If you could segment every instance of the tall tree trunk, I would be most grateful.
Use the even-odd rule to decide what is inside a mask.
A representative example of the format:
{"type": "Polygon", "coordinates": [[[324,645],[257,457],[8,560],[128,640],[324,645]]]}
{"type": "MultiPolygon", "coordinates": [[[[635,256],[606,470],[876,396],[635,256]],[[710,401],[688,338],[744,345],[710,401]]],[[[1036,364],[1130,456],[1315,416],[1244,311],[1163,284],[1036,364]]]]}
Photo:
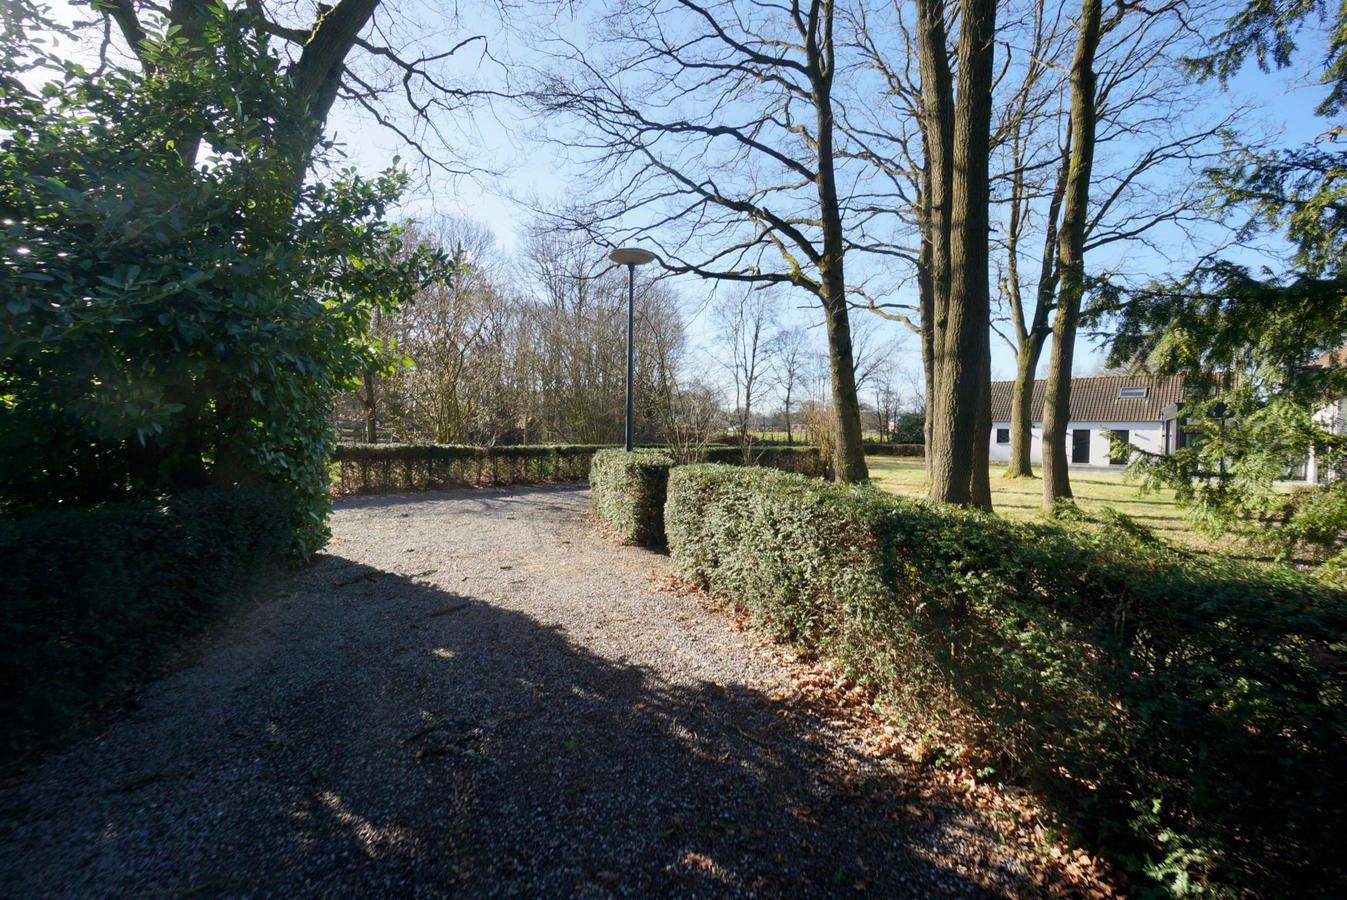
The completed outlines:
{"type": "Polygon", "coordinates": [[[1018,288],[1018,276],[1014,269],[1014,248],[1010,253],[1012,308],[1017,333],[1016,376],[1012,391],[1010,435],[1010,459],[1004,477],[1032,477],[1032,399],[1037,367],[1050,330],[1049,319],[1054,306],[1058,275],[1056,260],[1059,218],[1066,188],[1070,157],[1070,137],[1068,133],[1048,213],[1032,323],[1026,326],[1018,288]]]}
{"type": "Polygon", "coordinates": [[[958,55],[958,83],[955,103],[954,156],[950,226],[950,287],[942,334],[938,334],[936,368],[937,384],[934,410],[931,500],[991,508],[987,469],[990,437],[990,295],[988,283],[989,158],[992,79],[996,0],[963,0],[958,55]]]}
{"type": "MultiPolygon", "coordinates": [[[[934,364],[934,301],[933,290],[931,225],[932,219],[930,169],[928,164],[922,170],[918,211],[920,242],[917,265],[917,273],[920,319],[919,335],[923,381],[924,410],[930,410],[935,385],[934,364]]],[[[927,414],[923,419],[923,458],[927,487],[930,483],[932,455],[930,451],[932,434],[931,417],[927,414]]]]}
{"type": "Polygon", "coordinates": [[[1039,336],[1033,345],[1021,344],[1016,356],[1016,376],[1012,389],[1010,431],[1010,459],[1004,476],[1009,478],[1032,477],[1032,397],[1034,382],[1034,374],[1045,340],[1039,336]]]}
{"type": "Polygon", "coordinates": [[[376,377],[372,372],[366,371],[363,375],[362,392],[360,396],[362,407],[364,411],[364,439],[366,443],[375,444],[378,439],[378,417],[377,412],[376,377]]]}
{"type": "MultiPolygon", "coordinates": [[[[924,173],[921,212],[922,234],[918,265],[919,306],[922,326],[919,333],[923,375],[924,409],[929,411],[932,407],[935,384],[934,363],[934,302],[931,269],[931,242],[928,235],[931,212],[929,201],[929,176],[924,173]]],[[[926,414],[923,418],[923,455],[927,486],[930,484],[932,455],[930,451],[932,436],[932,417],[926,414]]]]}
{"type": "Polygon", "coordinates": [[[1102,0],[1083,0],[1077,46],[1071,74],[1071,153],[1062,224],[1058,241],[1058,269],[1060,280],[1044,408],[1043,510],[1050,515],[1057,500],[1071,498],[1066,445],[1075,336],[1084,289],[1084,247],[1097,120],[1095,58],[1101,32],[1102,0]]]}
{"type": "Polygon", "coordinates": [[[933,415],[941,389],[942,368],[939,363],[947,314],[950,277],[950,219],[954,161],[954,111],[953,80],[949,64],[944,0],[917,0],[918,29],[917,34],[922,97],[921,133],[925,158],[923,181],[919,291],[921,309],[923,368],[926,382],[925,457],[928,484],[932,484],[937,466],[948,467],[951,452],[948,432],[933,415]]]}
{"type": "Polygon", "coordinates": [[[811,8],[810,17],[819,17],[818,25],[808,29],[807,57],[811,62],[810,76],[817,116],[818,193],[822,235],[822,251],[819,262],[819,298],[824,311],[829,350],[835,417],[834,478],[840,482],[860,482],[869,478],[865,459],[844,273],[845,242],[835,177],[833,138],[835,123],[831,99],[835,62],[832,27],[833,15],[831,4],[816,5],[811,8]]]}

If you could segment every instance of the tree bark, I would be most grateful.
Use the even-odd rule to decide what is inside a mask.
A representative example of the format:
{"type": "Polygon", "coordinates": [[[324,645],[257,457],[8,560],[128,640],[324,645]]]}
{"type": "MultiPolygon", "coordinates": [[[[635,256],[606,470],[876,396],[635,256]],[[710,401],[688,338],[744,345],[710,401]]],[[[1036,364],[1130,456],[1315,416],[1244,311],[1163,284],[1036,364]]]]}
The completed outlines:
{"type": "Polygon", "coordinates": [[[1012,392],[1010,435],[1010,457],[1005,478],[1032,477],[1032,399],[1037,367],[1048,336],[1051,332],[1049,318],[1053,309],[1058,277],[1056,262],[1056,246],[1058,238],[1058,223],[1066,187],[1070,157],[1070,138],[1068,134],[1048,212],[1032,323],[1026,327],[1018,287],[1018,275],[1014,268],[1015,252],[1013,244],[1009,256],[1013,314],[1017,333],[1016,376],[1012,392]]]}
{"type": "Polygon", "coordinates": [[[836,443],[834,453],[834,478],[840,482],[860,482],[869,478],[862,440],[862,430],[844,274],[845,238],[835,177],[833,137],[836,125],[832,105],[832,89],[835,69],[832,4],[815,4],[811,9],[811,21],[816,20],[807,31],[806,54],[817,119],[818,161],[817,183],[822,239],[819,267],[819,299],[824,311],[830,358],[830,371],[836,420],[836,443]]]}
{"type": "Polygon", "coordinates": [[[939,393],[942,369],[938,361],[942,350],[950,284],[950,198],[953,186],[954,110],[953,80],[949,64],[944,0],[917,0],[918,26],[917,30],[922,106],[921,131],[924,155],[919,282],[923,367],[926,388],[925,457],[928,484],[932,484],[936,465],[947,466],[950,452],[948,430],[936,427],[934,411],[939,393]]]}
{"type": "Polygon", "coordinates": [[[931,500],[991,508],[988,462],[990,438],[990,295],[988,283],[989,162],[992,79],[996,0],[962,0],[959,46],[950,224],[950,285],[942,335],[937,332],[936,387],[933,429],[931,500]]]}
{"type": "Polygon", "coordinates": [[[374,373],[366,371],[363,375],[362,392],[360,396],[362,407],[364,411],[364,439],[366,443],[375,444],[378,439],[378,423],[376,386],[374,373]]]}
{"type": "Polygon", "coordinates": [[[1057,501],[1073,497],[1069,481],[1066,436],[1070,415],[1070,392],[1075,339],[1084,287],[1084,243],[1088,220],[1089,189],[1092,172],[1097,116],[1094,61],[1101,34],[1102,0],[1083,0],[1077,46],[1071,74],[1071,153],[1061,229],[1058,238],[1058,269],[1060,280],[1044,408],[1043,461],[1043,511],[1050,516],[1057,501]]]}

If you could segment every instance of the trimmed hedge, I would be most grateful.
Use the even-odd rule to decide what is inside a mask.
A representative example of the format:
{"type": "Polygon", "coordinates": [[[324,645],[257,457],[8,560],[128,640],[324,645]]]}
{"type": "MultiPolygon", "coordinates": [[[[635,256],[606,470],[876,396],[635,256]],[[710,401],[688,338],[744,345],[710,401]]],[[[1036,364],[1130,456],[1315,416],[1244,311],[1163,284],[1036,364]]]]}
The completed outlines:
{"type": "Polygon", "coordinates": [[[603,445],[529,445],[486,447],[432,444],[342,444],[337,447],[334,457],[339,469],[333,492],[344,494],[379,493],[550,481],[584,480],[588,475],[591,458],[603,445]]]}
{"type": "Polygon", "coordinates": [[[0,521],[0,684],[0,755],[11,756],[69,730],[92,709],[116,696],[183,636],[194,631],[284,566],[293,535],[286,516],[276,514],[287,506],[283,487],[193,491],[161,502],[111,504],[0,521]]]}
{"type": "MultiPolygon", "coordinates": [[[[752,450],[752,457],[755,465],[812,477],[825,477],[828,472],[818,448],[814,446],[755,446],[752,450]]],[[[704,452],[704,462],[731,465],[743,465],[743,450],[739,447],[708,446],[704,452]]]]}
{"type": "Polygon", "coordinates": [[[1347,879],[1347,689],[1347,596],[1292,571],[1189,559],[1149,538],[1128,519],[1107,520],[1094,531],[1014,523],[986,514],[907,501],[871,489],[828,484],[764,470],[691,465],[672,472],[665,521],[672,565],[679,577],[741,602],[770,632],[839,658],[856,679],[871,686],[894,715],[941,741],[968,740],[998,776],[1032,786],[1072,839],[1100,848],[1155,889],[1178,895],[1251,896],[1333,896],[1347,879]]]}
{"type": "MultiPolygon", "coordinates": [[[[431,444],[356,444],[339,444],[333,457],[338,469],[333,491],[338,494],[365,494],[587,479],[593,455],[601,449],[612,449],[610,445],[530,445],[487,447],[431,444]]],[[[815,477],[824,477],[827,473],[817,447],[756,447],[754,457],[756,464],[815,477]]],[[[742,464],[741,448],[711,445],[703,450],[704,461],[736,465],[742,464]]]]}
{"type": "Polygon", "coordinates": [[[664,509],[669,473],[676,463],[665,451],[640,449],[629,452],[622,449],[605,449],[594,454],[590,475],[593,510],[626,541],[647,546],[658,546],[664,543],[664,509]]]}
{"type": "Polygon", "coordinates": [[[892,443],[869,441],[864,441],[863,446],[864,454],[875,456],[906,457],[925,458],[925,446],[921,444],[892,443]]]}

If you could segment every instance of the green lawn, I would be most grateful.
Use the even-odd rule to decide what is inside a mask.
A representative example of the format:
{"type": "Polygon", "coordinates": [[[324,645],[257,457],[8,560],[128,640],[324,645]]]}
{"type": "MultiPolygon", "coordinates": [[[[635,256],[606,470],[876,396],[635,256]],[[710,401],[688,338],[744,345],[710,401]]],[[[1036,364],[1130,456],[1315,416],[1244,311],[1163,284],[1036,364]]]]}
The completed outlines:
{"type": "MultiPolygon", "coordinates": [[[[1194,532],[1174,503],[1172,490],[1156,491],[1140,497],[1136,484],[1124,483],[1120,473],[1072,472],[1070,480],[1077,504],[1089,514],[1110,507],[1133,518],[1170,543],[1200,551],[1217,551],[1230,555],[1230,546],[1194,532]]],[[[1042,484],[1041,479],[1009,479],[1002,477],[1006,466],[993,463],[990,469],[994,511],[1005,517],[1018,520],[1040,519],[1042,484]]],[[[880,487],[896,495],[917,498],[926,496],[924,460],[917,459],[870,456],[866,458],[871,476],[880,487]]]]}

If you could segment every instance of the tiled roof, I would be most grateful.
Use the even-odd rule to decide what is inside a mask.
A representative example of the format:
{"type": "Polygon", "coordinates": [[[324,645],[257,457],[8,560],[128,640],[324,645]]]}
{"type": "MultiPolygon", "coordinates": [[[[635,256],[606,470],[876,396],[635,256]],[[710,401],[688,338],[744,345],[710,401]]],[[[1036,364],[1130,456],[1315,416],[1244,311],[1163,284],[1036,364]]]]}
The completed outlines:
{"type": "MultiPolygon", "coordinates": [[[[1162,378],[1108,375],[1091,377],[1079,377],[1072,380],[1070,403],[1070,420],[1077,422],[1118,422],[1159,420],[1161,411],[1172,404],[1183,402],[1183,380],[1181,376],[1162,378]],[[1147,388],[1146,397],[1120,397],[1123,388],[1147,388]]],[[[1010,421],[1013,381],[1000,381],[991,383],[992,420],[997,423],[1010,421]]],[[[1036,380],[1034,385],[1031,407],[1031,419],[1035,422],[1042,422],[1046,380],[1036,380]]]]}
{"type": "Polygon", "coordinates": [[[1310,363],[1309,365],[1326,368],[1347,365],[1347,344],[1343,347],[1327,352],[1310,363]]]}

